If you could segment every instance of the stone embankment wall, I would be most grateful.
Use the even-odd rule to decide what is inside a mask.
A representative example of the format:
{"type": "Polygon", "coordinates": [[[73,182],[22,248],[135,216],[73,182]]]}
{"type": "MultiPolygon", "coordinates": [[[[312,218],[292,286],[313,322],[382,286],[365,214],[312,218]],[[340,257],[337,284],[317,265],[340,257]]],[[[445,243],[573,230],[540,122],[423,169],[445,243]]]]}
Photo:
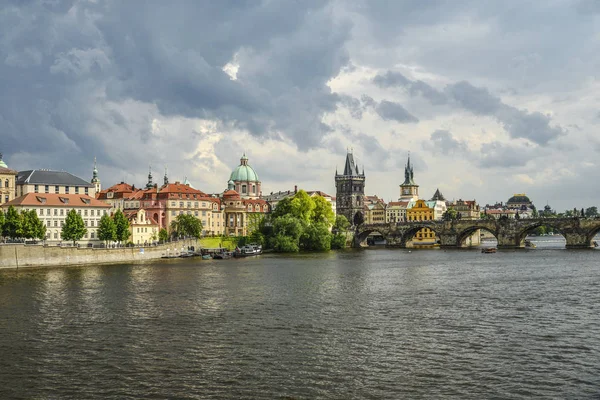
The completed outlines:
{"type": "Polygon", "coordinates": [[[199,250],[199,240],[190,239],[149,247],[134,247],[110,249],[98,249],[48,246],[15,244],[0,244],[0,269],[5,268],[60,266],[96,264],[109,263],[136,262],[157,259],[166,254],[178,254],[183,249],[193,246],[199,250]]]}

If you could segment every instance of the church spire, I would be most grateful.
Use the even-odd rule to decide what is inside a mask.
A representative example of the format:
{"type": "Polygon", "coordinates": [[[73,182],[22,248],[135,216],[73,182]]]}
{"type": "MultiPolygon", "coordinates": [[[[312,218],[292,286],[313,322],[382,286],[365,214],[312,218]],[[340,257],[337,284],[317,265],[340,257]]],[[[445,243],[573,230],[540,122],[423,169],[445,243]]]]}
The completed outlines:
{"type": "Polygon", "coordinates": [[[169,183],[168,176],[167,171],[168,173],[167,165],[164,166],[165,171],[164,176],[164,185],[167,185],[169,183]]]}
{"type": "Polygon", "coordinates": [[[152,175],[151,164],[149,164],[149,171],[148,178],[148,182],[146,186],[147,189],[151,189],[154,186],[152,181],[153,179],[152,175]]]}
{"type": "Polygon", "coordinates": [[[94,162],[93,175],[91,181],[91,183],[95,186],[95,190],[98,194],[101,190],[101,182],[98,176],[97,161],[95,156],[94,158],[94,162]]]}

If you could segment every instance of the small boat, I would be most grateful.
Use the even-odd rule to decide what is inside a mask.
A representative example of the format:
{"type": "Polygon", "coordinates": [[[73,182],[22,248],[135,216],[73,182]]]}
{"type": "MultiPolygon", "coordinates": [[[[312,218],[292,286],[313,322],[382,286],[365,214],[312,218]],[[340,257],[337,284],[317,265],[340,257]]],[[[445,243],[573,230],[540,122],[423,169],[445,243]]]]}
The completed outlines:
{"type": "Polygon", "coordinates": [[[529,240],[526,239],[524,242],[525,247],[528,248],[535,248],[537,247],[536,244],[535,244],[529,240]]]}
{"type": "Polygon", "coordinates": [[[234,257],[242,257],[253,256],[262,254],[262,246],[258,245],[254,245],[250,244],[250,245],[243,246],[242,248],[236,248],[236,249],[233,254],[234,257]]]}
{"type": "Polygon", "coordinates": [[[228,251],[224,251],[220,252],[213,254],[213,259],[228,259],[232,257],[232,253],[228,251]]]}
{"type": "Polygon", "coordinates": [[[480,251],[483,253],[496,253],[497,249],[495,248],[484,248],[480,251]]]}
{"type": "Polygon", "coordinates": [[[202,254],[202,259],[204,260],[208,260],[212,259],[212,256],[208,254],[204,254],[203,256],[202,254]]]}

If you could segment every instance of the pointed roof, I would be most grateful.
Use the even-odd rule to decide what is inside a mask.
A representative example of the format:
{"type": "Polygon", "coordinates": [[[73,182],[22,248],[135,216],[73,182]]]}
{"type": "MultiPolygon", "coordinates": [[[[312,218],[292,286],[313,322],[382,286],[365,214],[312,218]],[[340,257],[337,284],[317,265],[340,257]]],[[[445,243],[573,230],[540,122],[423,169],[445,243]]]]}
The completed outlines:
{"type": "Polygon", "coordinates": [[[417,186],[414,180],[414,173],[413,168],[410,162],[410,152],[409,154],[407,163],[405,167],[405,179],[401,186],[417,186]]]}
{"type": "Polygon", "coordinates": [[[358,166],[355,162],[353,155],[350,151],[347,154],[343,175],[345,176],[364,176],[364,170],[362,175],[359,172],[358,166]]]}
{"type": "Polygon", "coordinates": [[[445,197],[443,195],[439,190],[439,187],[435,192],[432,198],[431,197],[431,201],[446,201],[445,197]]]}

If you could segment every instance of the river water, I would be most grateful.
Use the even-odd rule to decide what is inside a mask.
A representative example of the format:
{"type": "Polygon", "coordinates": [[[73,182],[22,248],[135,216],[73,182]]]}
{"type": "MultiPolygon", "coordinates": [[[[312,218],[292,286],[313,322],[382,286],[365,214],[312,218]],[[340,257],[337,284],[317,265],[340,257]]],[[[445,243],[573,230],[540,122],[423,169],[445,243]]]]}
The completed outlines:
{"type": "Polygon", "coordinates": [[[197,259],[165,260],[143,264],[0,271],[0,399],[353,399],[454,398],[459,399],[600,398],[600,250],[562,250],[546,239],[534,249],[483,254],[477,250],[366,250],[292,256],[264,255],[256,258],[206,261],[197,259]]]}

